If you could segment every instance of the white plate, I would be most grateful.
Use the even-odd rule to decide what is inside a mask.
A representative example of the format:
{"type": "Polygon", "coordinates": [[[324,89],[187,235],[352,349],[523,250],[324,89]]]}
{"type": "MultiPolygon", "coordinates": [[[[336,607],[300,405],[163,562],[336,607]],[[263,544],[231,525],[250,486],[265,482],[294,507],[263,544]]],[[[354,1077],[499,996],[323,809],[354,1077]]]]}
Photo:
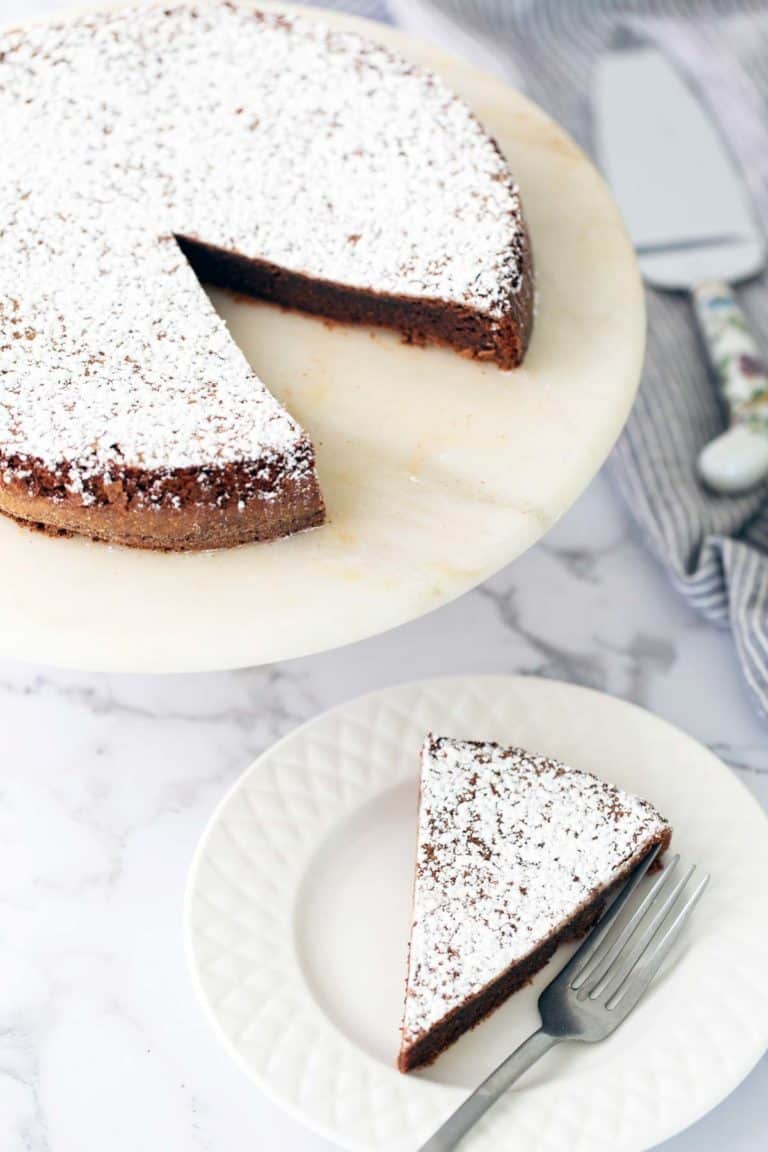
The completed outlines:
{"type": "Polygon", "coordinates": [[[649,798],[674,823],[676,849],[711,873],[713,879],[673,958],[633,1016],[604,1044],[563,1046],[549,1055],[498,1105],[467,1142],[467,1152],[522,1148],[529,1152],[634,1152],[654,1146],[714,1107],[746,1075],[768,1045],[768,928],[760,895],[768,870],[768,823],[755,801],[715,756],[679,731],[634,706],[585,689],[537,679],[489,677],[435,680],[387,689],[321,715],[271,748],[245,774],[216,811],[195,857],[187,894],[186,925],[188,954],[195,983],[216,1032],[248,1075],[281,1105],[344,1149],[412,1152],[496,1063],[537,1026],[536,997],[571,951],[565,948],[536,980],[422,1074],[403,1076],[395,1070],[410,913],[420,741],[427,730],[460,737],[515,742],[558,757],[649,798]]]}
{"type": "Polygon", "coordinates": [[[520,182],[532,234],[540,299],[535,337],[523,370],[510,374],[466,360],[449,351],[408,347],[391,335],[322,323],[216,293],[215,299],[259,375],[307,428],[317,446],[320,476],[329,509],[329,523],[319,530],[281,542],[204,555],[151,554],[35,535],[0,516],[0,656],[88,668],[141,671],[187,671],[253,665],[323,650],[383,631],[436,607],[478,583],[526,549],[571,505],[604,460],[626,417],[639,379],[644,335],[643,302],[635,262],[608,190],[580,152],[543,114],[508,87],[387,28],[327,13],[334,23],[358,28],[437,68],[468,100],[500,141],[520,182]]]}

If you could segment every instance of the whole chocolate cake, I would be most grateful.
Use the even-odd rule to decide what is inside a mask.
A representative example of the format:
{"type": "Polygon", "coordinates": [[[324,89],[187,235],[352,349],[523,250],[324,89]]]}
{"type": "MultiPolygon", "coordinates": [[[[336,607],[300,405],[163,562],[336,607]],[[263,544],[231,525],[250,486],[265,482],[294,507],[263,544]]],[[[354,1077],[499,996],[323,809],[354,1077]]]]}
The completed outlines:
{"type": "Polygon", "coordinates": [[[469,110],[437,77],[364,39],[301,16],[286,17],[219,2],[119,9],[3,33],[0,41],[0,511],[51,531],[74,532],[130,545],[176,549],[219,547],[280,536],[321,523],[325,514],[310,439],[256,378],[199,285],[200,278],[332,319],[389,326],[414,342],[439,342],[508,368],[522,361],[532,324],[532,263],[517,190],[503,157],[469,110]]]}

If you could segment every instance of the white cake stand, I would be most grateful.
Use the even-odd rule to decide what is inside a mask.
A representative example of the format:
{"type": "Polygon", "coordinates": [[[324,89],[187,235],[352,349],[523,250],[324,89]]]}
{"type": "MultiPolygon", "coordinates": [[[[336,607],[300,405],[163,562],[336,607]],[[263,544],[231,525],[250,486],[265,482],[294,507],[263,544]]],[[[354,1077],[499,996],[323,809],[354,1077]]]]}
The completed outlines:
{"type": "Polygon", "coordinates": [[[531,546],[576,499],[605,459],[628,414],[640,374],[644,340],[644,302],[632,252],[609,192],[582,153],[541,111],[505,85],[388,28],[328,12],[322,18],[364,32],[441,72],[496,136],[519,181],[533,240],[539,298],[535,335],[524,368],[511,374],[463,359],[450,351],[409,347],[390,334],[327,324],[216,292],[214,299],[257,372],[311,434],[330,519],[325,527],[281,542],[207,554],[154,554],[37,535],[0,516],[0,656],[98,670],[157,672],[209,670],[259,664],[321,651],[379,633],[434,609],[479,583],[531,546]]]}

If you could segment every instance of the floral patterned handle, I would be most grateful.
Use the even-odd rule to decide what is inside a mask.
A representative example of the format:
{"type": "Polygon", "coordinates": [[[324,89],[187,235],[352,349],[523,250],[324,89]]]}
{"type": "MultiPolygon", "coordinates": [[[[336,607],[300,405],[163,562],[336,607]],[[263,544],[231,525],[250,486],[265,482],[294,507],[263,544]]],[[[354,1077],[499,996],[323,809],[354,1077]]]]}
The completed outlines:
{"type": "Polygon", "coordinates": [[[768,477],[768,369],[762,359],[745,317],[728,285],[718,281],[699,284],[693,291],[695,312],[721,386],[729,415],[729,430],[705,447],[699,458],[699,472],[706,484],[716,491],[726,494],[738,494],[752,489],[768,477]]]}

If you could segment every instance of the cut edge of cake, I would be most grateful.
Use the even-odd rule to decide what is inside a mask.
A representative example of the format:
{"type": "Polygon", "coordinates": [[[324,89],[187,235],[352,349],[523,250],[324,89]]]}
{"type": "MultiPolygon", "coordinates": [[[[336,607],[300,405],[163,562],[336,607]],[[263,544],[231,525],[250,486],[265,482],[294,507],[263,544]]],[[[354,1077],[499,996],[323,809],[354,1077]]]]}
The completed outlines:
{"type": "MultiPolygon", "coordinates": [[[[414,881],[413,912],[398,1068],[403,1073],[432,1063],[441,1053],[523,987],[546,965],[560,944],[586,935],[638,862],[657,844],[660,852],[654,868],[669,845],[672,831],[666,819],[648,802],[557,760],[491,742],[454,740],[429,734],[422,745],[417,858],[414,881]],[[467,961],[446,937],[455,923],[457,937],[466,936],[447,895],[449,876],[443,876],[443,890],[434,870],[452,867],[453,886],[459,885],[459,900],[473,901],[465,922],[485,916],[504,926],[505,915],[514,937],[526,916],[535,923],[527,944],[513,956],[500,944],[497,956],[485,960],[485,980],[476,987],[484,968],[481,962],[473,976],[462,968],[467,961]],[[553,854],[566,848],[571,861],[587,859],[578,845],[578,820],[599,844],[595,875],[602,877],[587,889],[582,884],[569,911],[552,924],[553,913],[532,907],[525,884],[538,868],[532,846],[554,889],[560,892],[567,870],[553,854]],[[523,810],[531,832],[538,834],[549,810],[561,838],[526,843],[523,810]],[[624,848],[610,851],[610,825],[623,826],[624,848]],[[483,894],[470,895],[479,877],[467,877],[468,870],[482,872],[481,881],[489,886],[483,894]],[[517,875],[508,875],[510,851],[522,853],[517,875]],[[567,802],[563,776],[567,777],[580,804],[567,802]],[[498,840],[486,844],[490,818],[498,830],[498,840]],[[556,825],[571,808],[575,827],[556,825]],[[447,822],[441,827],[440,817],[452,816],[452,847],[447,822]],[[494,892],[494,866],[505,874],[494,892]],[[420,970],[428,954],[432,970],[426,975],[420,970]],[[484,817],[472,821],[472,804],[484,817]],[[606,873],[606,860],[619,856],[606,873]],[[502,820],[505,805],[510,818],[502,820]]],[[[493,934],[492,924],[479,929],[473,942],[481,951],[493,934]]]]}

